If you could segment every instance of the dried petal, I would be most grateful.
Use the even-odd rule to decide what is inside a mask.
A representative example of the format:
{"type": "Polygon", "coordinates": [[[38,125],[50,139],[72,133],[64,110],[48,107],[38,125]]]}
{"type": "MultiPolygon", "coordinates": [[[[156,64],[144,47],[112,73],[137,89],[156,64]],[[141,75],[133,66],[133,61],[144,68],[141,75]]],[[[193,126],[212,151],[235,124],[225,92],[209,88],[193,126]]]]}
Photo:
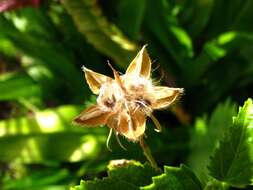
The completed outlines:
{"type": "Polygon", "coordinates": [[[152,104],[152,108],[155,109],[161,109],[167,107],[177,100],[183,92],[183,89],[181,88],[172,88],[160,86],[155,86],[153,91],[152,94],[150,94],[154,100],[152,104]]]}
{"type": "Polygon", "coordinates": [[[106,82],[113,80],[113,79],[109,77],[102,74],[98,73],[86,68],[87,67],[83,67],[83,71],[85,72],[85,77],[88,84],[91,90],[94,94],[99,94],[99,91],[103,83],[104,84],[106,82]]]}
{"type": "Polygon", "coordinates": [[[142,49],[139,52],[132,62],[130,63],[129,67],[128,67],[126,72],[126,76],[129,75],[135,75],[143,77],[148,79],[149,77],[150,79],[151,71],[151,65],[152,63],[150,58],[146,50],[146,45],[144,45],[142,49]]]}
{"type": "Polygon", "coordinates": [[[149,116],[152,120],[155,126],[155,131],[157,132],[161,132],[162,130],[162,128],[159,122],[153,114],[151,113],[149,116]]]}
{"type": "Polygon", "coordinates": [[[93,105],[82,112],[79,116],[74,119],[74,123],[81,125],[89,125],[91,126],[102,125],[106,124],[108,117],[112,114],[109,112],[102,111],[98,105],[93,105]]]}
{"type": "Polygon", "coordinates": [[[121,88],[122,90],[126,90],[125,89],[123,85],[123,82],[119,74],[118,73],[108,61],[108,64],[112,70],[114,75],[114,78],[117,83],[121,88]]]}
{"type": "Polygon", "coordinates": [[[122,112],[109,119],[108,120],[108,125],[112,128],[113,128],[120,134],[124,136],[128,139],[132,141],[138,141],[141,136],[144,135],[146,123],[146,117],[144,113],[138,110],[132,115],[131,116],[126,112],[128,111],[123,110],[122,112]]]}

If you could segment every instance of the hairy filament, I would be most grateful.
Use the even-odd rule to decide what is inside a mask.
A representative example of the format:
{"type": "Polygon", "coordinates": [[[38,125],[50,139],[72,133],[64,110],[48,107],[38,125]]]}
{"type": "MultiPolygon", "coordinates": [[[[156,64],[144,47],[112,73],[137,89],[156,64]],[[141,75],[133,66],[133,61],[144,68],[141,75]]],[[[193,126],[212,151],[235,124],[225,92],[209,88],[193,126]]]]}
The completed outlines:
{"type": "Polygon", "coordinates": [[[118,134],[115,130],[114,133],[115,131],[115,136],[118,143],[123,150],[127,151],[127,150],[123,145],[120,140],[118,136],[118,134]]]}
{"type": "Polygon", "coordinates": [[[112,152],[112,148],[111,150],[109,143],[112,135],[113,129],[112,127],[109,132],[109,134],[106,141],[106,146],[108,150],[112,152]]]}
{"type": "Polygon", "coordinates": [[[154,116],[151,112],[151,114],[149,116],[152,120],[155,125],[155,129],[153,129],[157,132],[161,132],[162,130],[162,128],[159,122],[154,116]]]}

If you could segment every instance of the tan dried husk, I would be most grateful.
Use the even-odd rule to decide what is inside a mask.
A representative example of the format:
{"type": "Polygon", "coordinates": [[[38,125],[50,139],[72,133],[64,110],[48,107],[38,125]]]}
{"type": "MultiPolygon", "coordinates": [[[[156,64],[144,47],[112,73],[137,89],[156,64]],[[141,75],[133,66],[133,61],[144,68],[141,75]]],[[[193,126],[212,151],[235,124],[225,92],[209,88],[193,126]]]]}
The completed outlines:
{"type": "Polygon", "coordinates": [[[146,122],[146,118],[150,117],[153,121],[158,132],[162,129],[157,119],[152,114],[153,109],[161,109],[167,107],[177,100],[183,92],[183,88],[171,88],[164,86],[156,86],[152,84],[151,75],[151,60],[146,50],[146,46],[144,46],[130,64],[125,74],[120,76],[116,70],[109,64],[113,71],[114,75],[114,79],[112,78],[83,67],[83,70],[88,84],[93,93],[99,95],[97,99],[97,104],[93,105],[85,110],[78,116],[74,119],[74,123],[84,126],[91,127],[91,126],[106,125],[113,130],[114,130],[116,135],[122,135],[131,141],[138,142],[145,132],[146,122]]]}

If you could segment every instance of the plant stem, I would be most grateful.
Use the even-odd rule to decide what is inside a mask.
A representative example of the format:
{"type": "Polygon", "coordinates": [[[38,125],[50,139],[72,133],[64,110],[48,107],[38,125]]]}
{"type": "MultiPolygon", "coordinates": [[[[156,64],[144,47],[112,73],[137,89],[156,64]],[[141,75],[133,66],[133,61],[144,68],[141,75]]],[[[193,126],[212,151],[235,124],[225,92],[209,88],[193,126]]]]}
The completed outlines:
{"type": "Polygon", "coordinates": [[[151,151],[149,147],[145,142],[142,136],[140,140],[140,145],[142,149],[145,156],[150,163],[152,167],[161,172],[163,171],[158,167],[158,166],[155,160],[152,155],[151,151]]]}

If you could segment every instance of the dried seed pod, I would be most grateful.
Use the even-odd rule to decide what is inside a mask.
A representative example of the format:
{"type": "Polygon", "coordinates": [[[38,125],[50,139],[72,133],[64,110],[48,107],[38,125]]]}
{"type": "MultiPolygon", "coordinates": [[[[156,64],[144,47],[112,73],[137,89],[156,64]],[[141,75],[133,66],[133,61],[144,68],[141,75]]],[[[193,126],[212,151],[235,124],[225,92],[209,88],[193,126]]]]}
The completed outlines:
{"type": "Polygon", "coordinates": [[[125,74],[120,76],[114,68],[109,64],[113,71],[114,79],[90,70],[84,67],[83,68],[88,85],[94,94],[98,94],[97,104],[90,107],[84,111],[77,117],[74,119],[74,123],[84,126],[89,126],[106,125],[110,128],[115,131],[115,134],[119,134],[124,136],[128,139],[135,142],[139,141],[145,132],[146,122],[146,118],[150,117],[154,123],[157,131],[161,131],[161,127],[157,119],[152,114],[153,109],[162,109],[167,107],[177,100],[183,93],[183,88],[171,88],[163,86],[155,86],[150,78],[151,74],[151,60],[146,50],[146,46],[143,47],[134,59],[130,64],[125,74]]]}

